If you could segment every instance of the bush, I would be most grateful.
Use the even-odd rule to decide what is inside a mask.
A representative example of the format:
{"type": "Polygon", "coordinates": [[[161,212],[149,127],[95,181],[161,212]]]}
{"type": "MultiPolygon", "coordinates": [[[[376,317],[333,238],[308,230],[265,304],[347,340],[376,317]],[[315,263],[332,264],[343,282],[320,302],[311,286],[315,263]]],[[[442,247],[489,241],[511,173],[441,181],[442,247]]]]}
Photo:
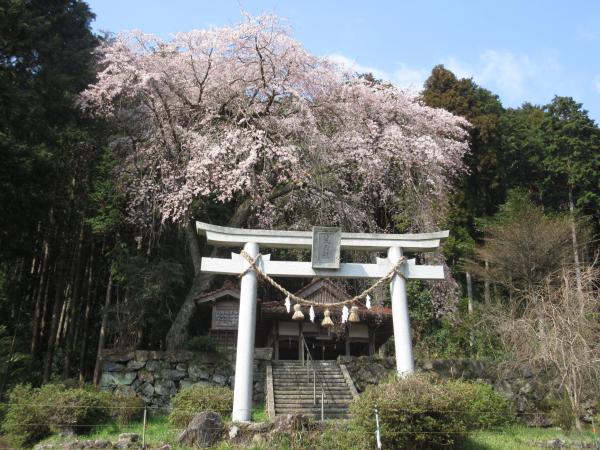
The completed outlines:
{"type": "Polygon", "coordinates": [[[479,382],[474,383],[457,380],[444,382],[425,375],[414,375],[383,384],[369,387],[351,407],[354,419],[368,436],[374,436],[375,426],[374,410],[377,405],[380,417],[381,436],[384,448],[401,448],[405,449],[430,448],[445,448],[457,446],[471,430],[507,425],[516,421],[516,415],[512,403],[496,392],[489,385],[479,382]]]}
{"type": "Polygon", "coordinates": [[[114,394],[113,397],[113,406],[110,410],[111,418],[117,423],[124,426],[138,420],[142,419],[145,404],[140,398],[132,395],[114,394]]]}
{"type": "Polygon", "coordinates": [[[454,409],[460,412],[467,428],[471,430],[477,430],[508,425],[516,422],[517,418],[514,406],[508,399],[495,391],[492,386],[482,382],[466,382],[458,380],[452,380],[447,382],[446,386],[453,398],[454,409]]]}
{"type": "Polygon", "coordinates": [[[39,388],[33,388],[28,385],[19,385],[14,388],[9,395],[9,407],[3,424],[2,430],[13,444],[19,446],[30,445],[54,432],[67,429],[71,429],[77,433],[87,432],[96,425],[108,422],[110,418],[109,409],[111,405],[111,395],[107,393],[88,388],[69,389],[62,385],[54,384],[49,384],[39,388]]]}
{"type": "Polygon", "coordinates": [[[192,385],[191,387],[182,390],[172,398],[172,410],[169,416],[169,422],[174,425],[181,427],[187,426],[190,420],[198,413],[204,411],[214,411],[224,416],[230,414],[233,404],[233,392],[229,387],[192,385]]]}
{"type": "Polygon", "coordinates": [[[554,395],[550,395],[540,404],[541,408],[547,415],[553,425],[567,431],[571,430],[575,424],[575,414],[569,400],[566,395],[560,396],[554,395]]]}
{"type": "Polygon", "coordinates": [[[190,339],[186,342],[184,346],[187,350],[194,351],[198,351],[209,352],[213,353],[217,351],[216,340],[211,336],[195,336],[190,339]]]}
{"type": "Polygon", "coordinates": [[[384,448],[418,449],[423,448],[447,448],[456,445],[466,437],[467,429],[462,416],[453,412],[455,408],[453,402],[455,398],[450,389],[443,383],[436,383],[429,376],[414,375],[388,383],[368,387],[364,393],[350,407],[355,422],[371,440],[374,446],[375,419],[374,408],[378,407],[382,442],[384,448]]]}

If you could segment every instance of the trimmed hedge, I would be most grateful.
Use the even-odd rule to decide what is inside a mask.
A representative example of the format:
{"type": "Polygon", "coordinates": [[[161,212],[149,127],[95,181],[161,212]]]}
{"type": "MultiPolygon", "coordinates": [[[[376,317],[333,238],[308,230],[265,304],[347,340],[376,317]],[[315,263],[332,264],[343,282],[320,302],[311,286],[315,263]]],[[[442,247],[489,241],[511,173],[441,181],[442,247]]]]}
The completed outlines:
{"type": "Polygon", "coordinates": [[[371,440],[372,445],[375,445],[374,433],[376,428],[374,410],[378,407],[382,442],[384,448],[421,449],[455,448],[463,442],[470,430],[485,428],[509,423],[516,419],[511,405],[491,388],[480,383],[469,383],[461,381],[444,382],[425,375],[412,375],[405,378],[370,387],[351,405],[351,412],[355,422],[371,440]]]}
{"type": "Polygon", "coordinates": [[[171,400],[172,410],[169,416],[170,423],[179,427],[186,427],[192,418],[197,414],[203,411],[212,411],[217,412],[223,416],[229,415],[232,409],[233,403],[233,391],[228,387],[193,385],[178,392],[171,400]]]}

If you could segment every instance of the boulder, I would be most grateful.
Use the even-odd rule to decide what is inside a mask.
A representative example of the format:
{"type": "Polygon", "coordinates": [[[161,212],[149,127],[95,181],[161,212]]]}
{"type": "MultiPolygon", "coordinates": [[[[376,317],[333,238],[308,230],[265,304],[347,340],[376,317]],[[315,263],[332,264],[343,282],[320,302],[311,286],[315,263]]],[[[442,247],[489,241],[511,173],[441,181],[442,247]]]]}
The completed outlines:
{"type": "Polygon", "coordinates": [[[237,426],[233,425],[229,430],[228,436],[229,434],[229,439],[233,440],[239,436],[240,432],[240,428],[237,426]]]}
{"type": "Polygon", "coordinates": [[[188,369],[189,376],[194,380],[207,380],[210,378],[210,374],[205,370],[201,367],[196,365],[190,365],[188,369]]]}
{"type": "Polygon", "coordinates": [[[284,415],[276,416],[273,427],[276,432],[290,433],[304,430],[308,430],[309,426],[309,422],[308,418],[301,414],[288,414],[284,415]]]}
{"type": "Polygon", "coordinates": [[[152,373],[147,370],[140,370],[138,373],[138,379],[142,382],[147,382],[149,383],[153,381],[154,379],[154,377],[152,373]]]}
{"type": "Polygon", "coordinates": [[[151,372],[155,372],[160,370],[162,366],[162,364],[160,361],[156,360],[151,360],[146,363],[146,369],[151,372]]]}
{"type": "Polygon", "coordinates": [[[201,448],[209,448],[219,440],[223,431],[223,423],[221,417],[218,413],[210,411],[205,411],[194,416],[184,431],[177,438],[178,443],[187,445],[191,447],[195,446],[201,448]]]}
{"type": "Polygon", "coordinates": [[[118,437],[118,441],[120,442],[127,443],[131,443],[138,442],[140,437],[139,434],[135,433],[121,433],[118,437]]]}
{"type": "Polygon", "coordinates": [[[165,396],[170,396],[176,394],[176,387],[175,383],[171,380],[160,380],[155,383],[154,387],[156,395],[165,396]]]}
{"type": "Polygon", "coordinates": [[[104,372],[101,377],[100,384],[101,388],[105,389],[111,386],[131,385],[136,378],[136,373],[134,372],[118,373],[120,372],[104,372]]]}
{"type": "Polygon", "coordinates": [[[123,364],[117,363],[110,361],[104,360],[102,366],[102,371],[105,372],[119,372],[123,370],[125,366],[123,364]]]}
{"type": "Polygon", "coordinates": [[[130,360],[125,367],[127,371],[135,371],[140,369],[144,367],[146,363],[145,361],[130,360]]]}
{"type": "Polygon", "coordinates": [[[227,377],[223,375],[218,374],[214,374],[212,378],[213,382],[220,385],[225,385],[227,382],[227,377]]]}
{"type": "Polygon", "coordinates": [[[141,385],[138,391],[139,392],[144,396],[149,397],[153,395],[155,391],[154,386],[152,386],[152,384],[146,382],[141,385]]]}

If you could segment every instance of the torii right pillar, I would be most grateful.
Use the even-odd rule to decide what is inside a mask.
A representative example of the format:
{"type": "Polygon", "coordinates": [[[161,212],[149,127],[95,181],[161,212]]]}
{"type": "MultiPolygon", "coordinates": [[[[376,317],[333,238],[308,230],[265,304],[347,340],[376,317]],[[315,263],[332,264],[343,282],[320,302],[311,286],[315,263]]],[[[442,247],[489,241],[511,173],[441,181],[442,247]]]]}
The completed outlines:
{"type": "MultiPolygon", "coordinates": [[[[414,364],[412,346],[411,330],[409,316],[407,295],[405,278],[399,274],[395,274],[390,284],[392,308],[394,338],[397,372],[399,376],[405,376],[414,373],[414,364]]],[[[395,265],[403,256],[402,247],[390,247],[388,250],[388,258],[391,265],[395,265]]]]}

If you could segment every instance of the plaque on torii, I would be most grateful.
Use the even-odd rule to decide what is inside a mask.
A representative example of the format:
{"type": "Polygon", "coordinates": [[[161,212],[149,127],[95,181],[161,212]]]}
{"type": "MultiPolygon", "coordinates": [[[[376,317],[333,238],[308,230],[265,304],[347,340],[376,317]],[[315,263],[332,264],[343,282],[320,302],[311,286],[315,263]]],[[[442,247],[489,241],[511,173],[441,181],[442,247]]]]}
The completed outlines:
{"type": "MultiPolygon", "coordinates": [[[[427,252],[439,248],[440,242],[448,237],[448,231],[430,233],[404,234],[348,233],[332,227],[316,227],[309,231],[252,230],[218,226],[197,222],[198,233],[205,234],[209,244],[226,247],[243,248],[247,255],[254,259],[260,270],[271,277],[315,277],[377,279],[385,278],[402,258],[404,252],[427,252]],[[287,248],[312,249],[311,262],[293,261],[272,261],[269,255],[259,255],[260,246],[267,248],[287,248]],[[387,251],[387,258],[377,258],[376,263],[340,263],[340,250],[387,251]]],[[[254,339],[255,335],[257,275],[254,270],[248,270],[250,262],[238,253],[231,253],[231,258],[202,258],[201,268],[204,272],[235,275],[242,274],[241,281],[233,413],[231,418],[235,421],[250,421],[252,407],[254,339]]],[[[440,280],[444,278],[443,266],[417,265],[415,259],[408,259],[400,268],[400,275],[394,274],[390,284],[397,372],[401,375],[412,373],[414,369],[410,326],[406,293],[406,279],[440,280]]]]}

